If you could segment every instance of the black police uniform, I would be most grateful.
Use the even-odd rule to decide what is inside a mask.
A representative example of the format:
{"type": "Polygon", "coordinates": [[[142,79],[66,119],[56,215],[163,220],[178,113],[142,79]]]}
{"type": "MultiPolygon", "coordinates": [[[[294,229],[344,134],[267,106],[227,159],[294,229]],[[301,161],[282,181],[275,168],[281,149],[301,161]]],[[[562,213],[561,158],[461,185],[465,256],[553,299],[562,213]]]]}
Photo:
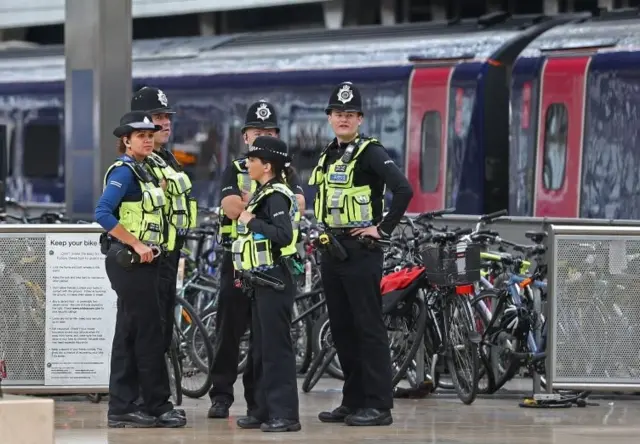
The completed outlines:
{"type": "MultiPolygon", "coordinates": [[[[164,328],[163,341],[166,352],[169,348],[171,343],[175,318],[174,311],[176,296],[177,273],[181,249],[184,243],[185,230],[178,230],[175,248],[170,252],[162,257],[159,264],[160,284],[160,297],[164,322],[164,328]]],[[[175,114],[174,110],[170,108],[167,97],[160,89],[152,87],[143,87],[134,94],[131,100],[131,111],[141,110],[151,114],[175,114]]],[[[154,152],[177,172],[184,172],[182,167],[171,152],[164,146],[154,152]]]]}
{"type": "MultiPolygon", "coordinates": [[[[323,412],[318,416],[322,422],[346,422],[350,425],[386,425],[392,422],[390,410],[393,406],[390,359],[387,331],[382,319],[380,283],[382,278],[383,252],[380,248],[369,249],[349,235],[349,230],[331,230],[347,252],[349,258],[343,262],[332,260],[326,252],[322,254],[321,273],[330,320],[332,334],[345,378],[342,405],[331,412],[323,412]]],[[[372,223],[378,226],[379,234],[388,236],[399,222],[409,204],[413,194],[411,186],[399,168],[395,165],[382,145],[372,140],[358,157],[354,170],[353,187],[370,185],[373,217],[372,223]],[[388,214],[383,218],[385,184],[394,195],[388,214]]],[[[349,82],[344,82],[333,91],[326,111],[329,115],[332,110],[362,113],[360,92],[349,82]],[[344,94],[342,98],[349,101],[339,101],[339,94],[344,94]]],[[[327,156],[324,166],[325,174],[328,167],[342,157],[349,143],[339,143],[335,138],[325,150],[327,156]]],[[[357,138],[366,139],[361,133],[357,138]]]]}
{"type": "MultiPolygon", "coordinates": [[[[258,200],[264,189],[268,189],[270,184],[283,182],[281,178],[276,177],[257,189],[248,205],[255,201],[259,202],[253,212],[255,216],[247,225],[248,231],[262,235],[271,241],[271,251],[275,266],[263,273],[285,284],[285,288],[279,291],[267,286],[256,285],[252,286],[251,309],[252,316],[251,329],[251,345],[255,382],[255,407],[248,417],[239,418],[237,423],[240,428],[260,428],[264,431],[275,432],[297,431],[301,429],[299,421],[299,404],[297,392],[296,361],[290,329],[295,292],[296,287],[289,267],[284,263],[285,259],[281,257],[281,249],[290,245],[294,239],[294,231],[290,211],[292,203],[289,198],[279,192],[273,192],[258,200]]],[[[286,144],[277,138],[266,136],[260,136],[255,140],[249,155],[275,164],[289,162],[286,144]]],[[[297,201],[292,204],[297,207],[297,201]]]]}
{"type": "MultiPolygon", "coordinates": [[[[217,338],[214,361],[211,372],[212,384],[209,394],[212,404],[207,416],[211,418],[226,418],[229,414],[229,409],[235,400],[233,386],[237,378],[240,341],[251,322],[251,304],[249,298],[235,284],[235,275],[229,247],[232,239],[224,238],[225,252],[222,260],[216,324],[217,330],[217,338]]],[[[273,106],[264,100],[251,105],[247,111],[243,133],[247,128],[275,129],[278,133],[277,115],[273,106]]],[[[255,409],[253,365],[252,349],[247,353],[247,360],[243,375],[244,396],[247,404],[247,413],[250,417],[255,409]]],[[[225,169],[221,181],[221,199],[233,195],[242,196],[238,183],[238,169],[232,164],[225,169]]],[[[287,181],[295,194],[304,194],[298,175],[294,174],[287,181]]],[[[222,221],[222,225],[231,225],[231,220],[225,216],[222,221]]],[[[244,169],[245,157],[237,160],[244,169]]]]}
{"type": "MultiPolygon", "coordinates": [[[[103,250],[106,254],[105,265],[109,280],[118,297],[116,324],[111,355],[111,367],[109,389],[108,427],[180,427],[186,424],[185,416],[174,409],[169,399],[171,395],[163,345],[159,339],[163,333],[162,319],[158,302],[159,285],[159,259],[146,263],[131,264],[131,248],[114,238],[105,234],[101,240],[103,250]],[[134,404],[140,390],[144,401],[144,409],[134,404]],[[125,265],[127,257],[130,263],[125,265]]],[[[126,135],[137,129],[160,129],[151,123],[149,114],[141,112],[130,112],[121,119],[119,127],[113,131],[117,138],[126,135]]],[[[132,168],[136,168],[136,174],[158,187],[159,185],[141,163],[131,162],[132,168]]],[[[126,200],[136,201],[142,197],[130,196],[125,195],[113,210],[117,220],[120,205],[126,200]]],[[[95,214],[106,201],[101,198],[95,214]]],[[[125,187],[116,182],[114,186],[125,187]]]]}

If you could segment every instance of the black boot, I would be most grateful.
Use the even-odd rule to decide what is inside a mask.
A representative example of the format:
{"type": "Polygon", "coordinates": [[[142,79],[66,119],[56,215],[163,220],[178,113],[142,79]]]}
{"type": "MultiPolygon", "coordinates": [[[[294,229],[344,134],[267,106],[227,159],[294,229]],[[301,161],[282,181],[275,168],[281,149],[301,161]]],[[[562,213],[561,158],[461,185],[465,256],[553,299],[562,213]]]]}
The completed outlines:
{"type": "Polygon", "coordinates": [[[245,429],[259,429],[262,423],[260,420],[252,416],[246,416],[238,418],[237,422],[237,426],[240,428],[245,429]]]}
{"type": "Polygon", "coordinates": [[[342,405],[331,411],[326,411],[319,413],[318,417],[321,422],[330,423],[337,423],[344,422],[347,417],[355,412],[354,410],[348,407],[342,405]]]}
{"type": "Polygon", "coordinates": [[[390,410],[386,409],[362,408],[364,409],[358,409],[356,412],[345,419],[345,424],[352,426],[384,426],[393,424],[393,419],[390,410]]]}
{"type": "Polygon", "coordinates": [[[229,414],[230,403],[223,401],[215,400],[211,406],[208,412],[208,418],[228,418],[229,414]]]}
{"type": "Polygon", "coordinates": [[[301,430],[301,425],[298,420],[280,419],[271,419],[262,424],[259,428],[264,432],[296,432],[301,430]]]}
{"type": "Polygon", "coordinates": [[[156,427],[165,428],[175,428],[184,427],[187,423],[185,415],[183,416],[175,410],[171,410],[157,417],[157,423],[156,427]]]}
{"type": "Polygon", "coordinates": [[[108,415],[108,428],[123,428],[127,427],[134,428],[147,428],[156,426],[157,420],[154,416],[149,415],[141,411],[118,415],[108,415]]]}

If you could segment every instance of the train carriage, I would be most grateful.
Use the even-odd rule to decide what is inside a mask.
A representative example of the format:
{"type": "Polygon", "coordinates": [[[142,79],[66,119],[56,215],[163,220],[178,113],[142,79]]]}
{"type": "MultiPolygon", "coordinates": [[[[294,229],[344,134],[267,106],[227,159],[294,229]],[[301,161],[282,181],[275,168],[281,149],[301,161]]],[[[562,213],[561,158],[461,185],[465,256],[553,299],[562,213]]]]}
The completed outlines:
{"type": "Polygon", "coordinates": [[[527,216],[640,219],[640,151],[638,147],[640,124],[640,20],[638,9],[610,13],[550,29],[535,40],[524,50],[514,65],[512,77],[511,105],[512,109],[510,161],[510,191],[509,208],[511,214],[527,216]]]}
{"type": "MultiPolygon", "coordinates": [[[[177,110],[172,143],[194,178],[202,204],[215,203],[220,167],[242,151],[240,132],[247,104],[264,97],[276,105],[284,139],[290,144],[302,177],[306,178],[320,150],[329,141],[330,131],[324,112],[328,91],[338,82],[349,79],[361,87],[365,100],[365,133],[380,137],[396,163],[405,169],[417,193],[409,210],[420,211],[453,205],[462,213],[485,212],[486,203],[503,208],[507,202],[508,106],[508,71],[519,50],[547,29],[568,19],[540,16],[510,17],[505,14],[495,14],[475,20],[347,29],[167,39],[133,42],[133,89],[148,83],[163,89],[177,110]]],[[[6,146],[8,170],[7,193],[18,200],[63,202],[64,198],[64,60],[62,47],[47,47],[18,51],[3,51],[0,56],[0,147],[6,146]]]]}

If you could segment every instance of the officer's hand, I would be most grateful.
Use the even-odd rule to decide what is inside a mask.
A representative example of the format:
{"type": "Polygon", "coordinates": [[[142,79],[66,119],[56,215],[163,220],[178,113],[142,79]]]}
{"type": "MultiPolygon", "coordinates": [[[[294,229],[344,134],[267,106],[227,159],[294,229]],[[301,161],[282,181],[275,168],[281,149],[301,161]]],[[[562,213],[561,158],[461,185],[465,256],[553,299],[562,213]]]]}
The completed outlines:
{"type": "Polygon", "coordinates": [[[153,255],[153,251],[151,248],[144,244],[140,242],[133,246],[133,247],[135,251],[140,257],[140,262],[142,263],[146,262],[150,262],[154,259],[153,255]]]}
{"type": "Polygon", "coordinates": [[[377,239],[381,238],[380,237],[376,226],[369,226],[371,227],[361,228],[355,228],[350,231],[351,236],[368,236],[377,239]]]}
{"type": "Polygon", "coordinates": [[[251,220],[255,217],[255,215],[245,210],[240,215],[238,219],[238,221],[245,225],[251,220]]]}
{"type": "Polygon", "coordinates": [[[160,181],[160,185],[164,192],[165,190],[166,192],[167,184],[167,183],[165,179],[163,179],[160,181]]]}

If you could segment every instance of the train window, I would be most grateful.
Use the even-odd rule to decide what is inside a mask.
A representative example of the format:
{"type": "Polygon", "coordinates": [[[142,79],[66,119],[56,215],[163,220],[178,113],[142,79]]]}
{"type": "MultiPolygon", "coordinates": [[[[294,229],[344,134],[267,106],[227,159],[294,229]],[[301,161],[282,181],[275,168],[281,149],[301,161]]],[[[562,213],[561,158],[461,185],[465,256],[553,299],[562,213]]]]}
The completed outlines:
{"type": "Polygon", "coordinates": [[[439,179],[441,156],[441,139],[442,135],[441,118],[439,111],[427,111],[423,117],[421,132],[420,178],[421,192],[435,192],[439,183],[439,179]]]}
{"type": "Polygon", "coordinates": [[[23,173],[25,177],[38,178],[53,178],[58,177],[58,172],[61,143],[61,129],[59,123],[34,123],[26,124],[24,135],[24,154],[23,173]]]}
{"type": "Polygon", "coordinates": [[[553,103],[547,109],[545,119],[545,133],[544,148],[543,185],[546,190],[557,190],[561,189],[564,183],[566,167],[568,126],[568,114],[566,106],[561,103],[553,103]]]}

